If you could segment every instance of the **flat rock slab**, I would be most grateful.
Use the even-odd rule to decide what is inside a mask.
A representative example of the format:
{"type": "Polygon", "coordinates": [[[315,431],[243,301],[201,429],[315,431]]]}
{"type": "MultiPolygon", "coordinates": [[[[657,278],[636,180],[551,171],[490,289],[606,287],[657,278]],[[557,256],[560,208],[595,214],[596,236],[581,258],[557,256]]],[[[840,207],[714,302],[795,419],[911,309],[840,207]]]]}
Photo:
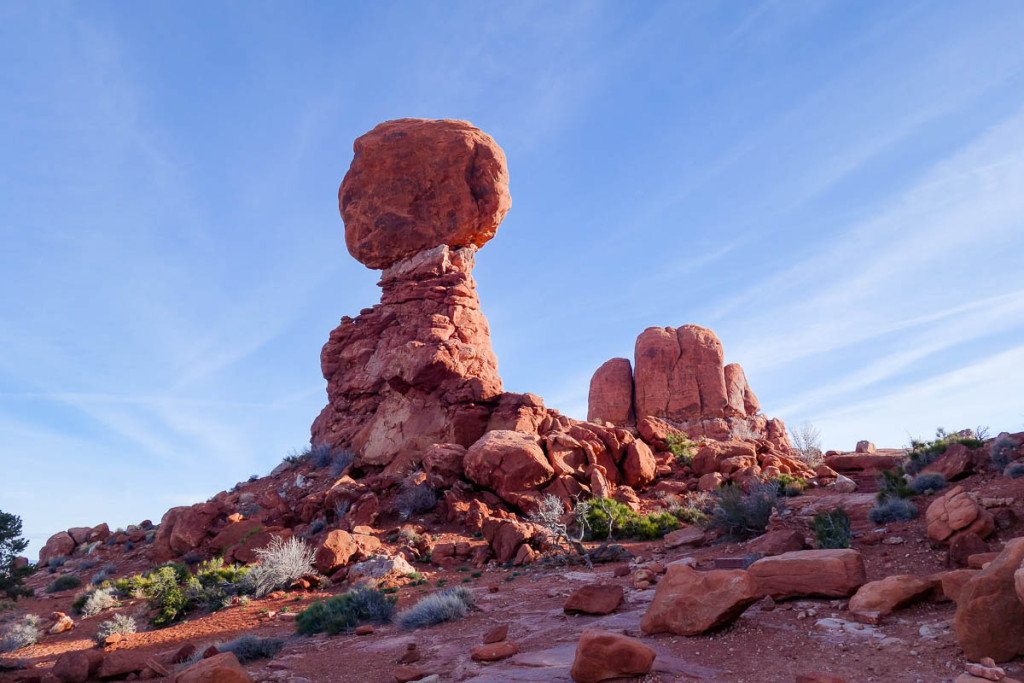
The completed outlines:
{"type": "MultiPolygon", "coordinates": [[[[573,642],[540,651],[524,652],[500,663],[489,665],[486,671],[465,680],[474,683],[501,683],[554,682],[571,681],[569,671],[575,656],[577,644],[573,642]]],[[[716,669],[689,662],[658,647],[656,641],[644,640],[645,644],[653,648],[658,653],[650,672],[664,674],[665,680],[676,680],[681,677],[694,678],[701,681],[727,681],[726,672],[716,669]]]]}

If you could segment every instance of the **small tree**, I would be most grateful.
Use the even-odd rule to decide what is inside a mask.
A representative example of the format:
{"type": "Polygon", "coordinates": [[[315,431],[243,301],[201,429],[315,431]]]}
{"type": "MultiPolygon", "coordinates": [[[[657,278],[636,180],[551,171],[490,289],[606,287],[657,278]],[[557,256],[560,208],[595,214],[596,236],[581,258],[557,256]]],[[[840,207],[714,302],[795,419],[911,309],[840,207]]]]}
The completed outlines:
{"type": "Polygon", "coordinates": [[[22,523],[21,518],[12,514],[0,511],[0,592],[13,599],[31,594],[30,590],[24,588],[22,584],[24,579],[33,572],[31,566],[15,567],[15,559],[28,545],[28,541],[21,537],[22,529],[22,523]]]}
{"type": "Polygon", "coordinates": [[[821,435],[820,431],[810,423],[806,422],[795,429],[790,430],[790,439],[793,446],[799,453],[802,460],[810,466],[817,466],[822,461],[821,435]]]}

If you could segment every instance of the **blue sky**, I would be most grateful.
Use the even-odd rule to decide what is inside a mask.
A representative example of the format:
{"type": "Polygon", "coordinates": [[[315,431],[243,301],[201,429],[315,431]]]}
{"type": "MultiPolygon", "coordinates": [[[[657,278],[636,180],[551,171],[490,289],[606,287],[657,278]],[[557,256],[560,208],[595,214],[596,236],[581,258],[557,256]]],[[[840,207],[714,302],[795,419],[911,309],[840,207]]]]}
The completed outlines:
{"type": "Polygon", "coordinates": [[[1024,430],[1024,47],[1024,4],[1017,2],[787,2],[11,3],[0,5],[0,436],[0,509],[22,515],[33,553],[50,533],[78,524],[125,525],[210,496],[304,446],[310,424],[326,400],[318,353],[338,319],[377,302],[376,274],[347,256],[335,198],[356,137],[382,120],[407,116],[468,119],[494,136],[509,157],[513,206],[496,237],[479,255],[475,273],[506,390],[535,392],[566,414],[585,418],[589,375],[610,356],[631,356],[636,335],[650,325],[702,324],[719,333],[729,362],[741,362],[768,415],[820,427],[827,448],[851,448],[859,437],[895,447],[935,429],[987,424],[994,430],[1024,430]]]}

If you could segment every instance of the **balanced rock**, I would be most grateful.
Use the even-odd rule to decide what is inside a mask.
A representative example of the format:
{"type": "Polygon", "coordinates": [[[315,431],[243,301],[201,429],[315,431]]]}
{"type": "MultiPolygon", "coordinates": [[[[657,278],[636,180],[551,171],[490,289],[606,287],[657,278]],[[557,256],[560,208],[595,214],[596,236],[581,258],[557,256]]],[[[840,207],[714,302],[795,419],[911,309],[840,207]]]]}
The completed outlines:
{"type": "Polygon", "coordinates": [[[698,572],[688,566],[675,564],[669,566],[665,575],[657,585],[655,595],[641,622],[641,630],[646,634],[669,632],[687,636],[698,635],[732,622],[752,604],[763,597],[764,593],[752,575],[745,570],[716,570],[705,572],[698,572]]]}
{"type": "Polygon", "coordinates": [[[656,657],[656,651],[636,639],[613,632],[594,629],[585,629],[581,635],[570,672],[571,679],[579,683],[598,683],[609,679],[641,676],[649,672],[656,657]]]}
{"type": "Polygon", "coordinates": [[[443,245],[452,247],[481,246],[492,238],[511,204],[505,155],[491,137],[465,121],[445,120],[400,119],[383,123],[354,141],[354,159],[339,189],[339,208],[345,224],[346,245],[353,257],[371,268],[382,269],[422,251],[443,245]]]}
{"type": "Polygon", "coordinates": [[[753,563],[748,571],[757,581],[763,591],[775,600],[796,597],[848,597],[866,582],[865,564],[860,553],[852,549],[828,549],[824,550],[805,550],[789,552],[772,557],[765,557],[753,563]]]}
{"type": "Polygon", "coordinates": [[[76,548],[76,544],[73,538],[66,531],[62,531],[51,536],[40,550],[39,555],[39,566],[46,565],[52,558],[65,557],[71,555],[76,548]]]}
{"type": "Polygon", "coordinates": [[[867,583],[860,587],[851,599],[849,605],[849,611],[860,621],[872,624],[876,624],[897,609],[911,604],[927,596],[935,586],[934,582],[907,575],[893,575],[880,580],[867,583]]]}

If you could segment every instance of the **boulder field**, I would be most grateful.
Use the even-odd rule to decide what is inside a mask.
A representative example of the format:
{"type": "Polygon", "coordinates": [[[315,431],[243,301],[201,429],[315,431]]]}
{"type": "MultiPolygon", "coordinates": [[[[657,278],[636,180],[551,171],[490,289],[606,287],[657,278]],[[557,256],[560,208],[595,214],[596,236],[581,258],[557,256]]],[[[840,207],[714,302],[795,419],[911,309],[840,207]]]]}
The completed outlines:
{"type": "MultiPolygon", "coordinates": [[[[381,300],[332,330],[319,358],[327,392],[326,405],[311,425],[310,451],[198,504],[171,508],[160,520],[113,531],[105,524],[57,532],[39,553],[52,574],[130,576],[172,559],[193,566],[210,557],[250,565],[274,541],[301,538],[313,554],[309,573],[250,605],[239,600],[169,629],[99,641],[103,650],[88,649],[99,619],[71,617],[73,592],[32,598],[50,617],[31,660],[13,662],[14,680],[150,679],[247,681],[374,680],[518,680],[523,671],[552,670],[552,680],[598,681],[651,674],[662,679],[852,681],[866,671],[928,670],[908,680],[941,680],[949,672],[967,670],[958,680],[1013,680],[999,664],[1024,654],[1024,533],[1019,522],[1024,489],[993,466],[993,439],[974,450],[956,443],[924,470],[958,484],[913,498],[921,519],[889,526],[872,524],[874,474],[903,465],[907,453],[859,442],[854,453],[831,452],[812,468],[791,445],[782,421],[765,416],[740,364],[726,363],[722,343],[712,331],[696,325],[649,327],[637,336],[632,359],[612,358],[597,369],[590,383],[587,420],[572,419],[546,407],[539,396],[504,391],[472,272],[477,251],[493,239],[511,204],[505,154],[491,137],[464,121],[402,119],[383,123],[354,141],[354,158],[337,194],[348,251],[362,265],[380,271],[381,300]],[[664,513],[727,484],[755,493],[782,475],[797,488],[770,516],[765,534],[742,542],[693,522],[652,541],[597,546],[586,573],[551,564],[571,508],[582,500],[610,498],[632,513],[664,513]],[[466,621],[400,635],[395,624],[362,625],[349,636],[290,640],[287,657],[270,665],[241,662],[211,644],[220,633],[264,629],[293,634],[295,613],[325,591],[372,584],[390,591],[403,609],[434,587],[462,585],[479,600],[466,621]],[[819,542],[810,529],[814,516],[841,507],[849,514],[851,548],[808,549],[819,542]],[[950,661],[927,668],[917,652],[927,649],[950,661]],[[182,647],[166,634],[175,629],[194,642],[182,647]],[[826,660],[847,677],[815,670],[826,660]],[[954,648],[970,661],[952,662],[954,648]]],[[[1002,436],[1001,461],[1024,463],[1024,434],[1002,436]]],[[[41,593],[51,579],[38,571],[31,586],[41,593]]],[[[144,601],[117,607],[147,617],[144,601]]]]}

